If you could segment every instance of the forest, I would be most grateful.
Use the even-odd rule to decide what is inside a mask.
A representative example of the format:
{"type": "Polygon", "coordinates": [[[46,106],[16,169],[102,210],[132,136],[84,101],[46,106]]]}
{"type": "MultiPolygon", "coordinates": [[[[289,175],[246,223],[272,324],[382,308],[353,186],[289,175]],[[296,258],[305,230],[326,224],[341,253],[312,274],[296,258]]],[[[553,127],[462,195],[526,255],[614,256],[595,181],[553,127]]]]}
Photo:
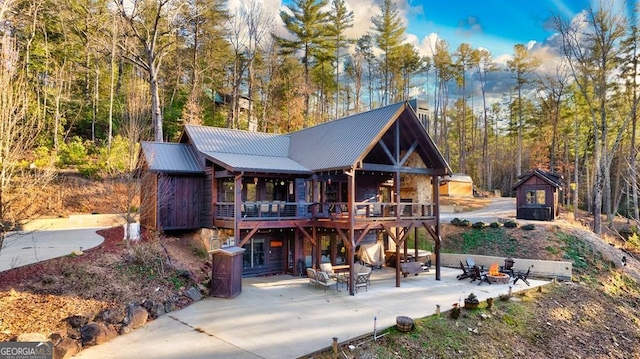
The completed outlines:
{"type": "Polygon", "coordinates": [[[550,12],[548,24],[556,31],[555,46],[536,52],[526,44],[516,44],[509,60],[499,62],[489,50],[463,43],[453,49],[444,39],[436,40],[432,55],[425,55],[408,39],[405,22],[395,2],[387,0],[371,12],[370,31],[356,39],[348,36],[356,18],[344,0],[294,0],[275,12],[258,0],[248,0],[232,9],[225,0],[0,0],[0,221],[3,233],[28,212],[15,200],[26,195],[29,188],[40,188],[55,178],[56,168],[76,168],[89,177],[128,176],[135,171],[139,141],[175,141],[185,123],[264,132],[285,133],[415,97],[428,103],[430,113],[426,129],[455,172],[470,174],[479,192],[499,190],[507,196],[520,175],[536,168],[558,172],[565,178],[561,201],[568,211],[580,208],[594,214],[593,229],[596,233],[617,215],[638,221],[637,145],[638,49],[640,40],[635,17],[617,12],[613,1],[603,1],[572,19],[550,12]],[[509,78],[509,93],[498,98],[490,96],[498,78],[509,78]]]}

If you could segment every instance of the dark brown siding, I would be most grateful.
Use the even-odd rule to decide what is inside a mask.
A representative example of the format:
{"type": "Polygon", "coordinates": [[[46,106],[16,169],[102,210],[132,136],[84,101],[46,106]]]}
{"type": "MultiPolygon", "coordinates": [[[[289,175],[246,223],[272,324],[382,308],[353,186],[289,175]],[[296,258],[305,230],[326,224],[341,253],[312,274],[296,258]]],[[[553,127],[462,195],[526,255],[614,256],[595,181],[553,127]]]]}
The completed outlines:
{"type": "Polygon", "coordinates": [[[196,229],[201,227],[200,222],[202,198],[202,187],[203,177],[179,176],[161,176],[158,181],[159,198],[158,211],[158,229],[163,230],[171,230],[196,229]]]}

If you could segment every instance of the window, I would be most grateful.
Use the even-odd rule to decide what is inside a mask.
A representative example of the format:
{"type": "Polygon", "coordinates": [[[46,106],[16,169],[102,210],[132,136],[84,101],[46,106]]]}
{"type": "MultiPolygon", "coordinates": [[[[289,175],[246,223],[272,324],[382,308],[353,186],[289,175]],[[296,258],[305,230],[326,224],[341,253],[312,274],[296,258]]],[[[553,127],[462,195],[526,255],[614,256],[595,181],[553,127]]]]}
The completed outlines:
{"type": "Polygon", "coordinates": [[[537,189],[539,190],[527,190],[526,193],[526,204],[533,205],[545,205],[546,203],[546,191],[542,189],[537,189]]]}

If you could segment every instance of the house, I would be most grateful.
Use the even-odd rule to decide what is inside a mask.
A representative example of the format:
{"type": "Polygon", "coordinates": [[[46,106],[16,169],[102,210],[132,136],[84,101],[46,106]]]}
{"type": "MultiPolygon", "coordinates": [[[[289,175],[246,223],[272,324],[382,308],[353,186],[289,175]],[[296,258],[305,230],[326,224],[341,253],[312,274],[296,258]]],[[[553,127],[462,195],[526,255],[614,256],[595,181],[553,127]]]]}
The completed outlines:
{"type": "Polygon", "coordinates": [[[470,198],[474,196],[473,187],[473,181],[471,177],[465,174],[455,173],[444,177],[440,181],[440,195],[443,196],[463,198],[470,198]]]}
{"type": "Polygon", "coordinates": [[[516,191],[516,195],[517,213],[516,218],[520,219],[543,220],[553,220],[558,217],[559,209],[559,190],[562,189],[562,182],[563,178],[561,175],[539,169],[535,169],[518,177],[518,182],[511,188],[516,191]]]}
{"type": "MultiPolygon", "coordinates": [[[[141,201],[141,224],[159,231],[181,229],[214,228],[220,236],[245,249],[243,260],[243,276],[285,272],[300,276],[308,266],[317,268],[324,262],[352,265],[359,245],[392,241],[401,250],[412,229],[424,228],[434,242],[436,279],[440,279],[440,263],[439,186],[432,185],[452,171],[408,103],[402,102],[286,134],[268,134],[220,128],[186,125],[178,143],[173,144],[146,142],[142,144],[143,175],[142,182],[144,195],[141,201]]],[[[399,268],[396,274],[396,286],[401,285],[399,268]]]]}

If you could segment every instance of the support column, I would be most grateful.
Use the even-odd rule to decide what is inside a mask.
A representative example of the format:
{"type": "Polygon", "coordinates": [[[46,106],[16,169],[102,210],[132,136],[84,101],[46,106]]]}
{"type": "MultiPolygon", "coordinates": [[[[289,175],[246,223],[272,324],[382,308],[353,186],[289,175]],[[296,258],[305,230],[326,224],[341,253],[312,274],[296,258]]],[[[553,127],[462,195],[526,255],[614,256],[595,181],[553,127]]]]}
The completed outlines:
{"type": "Polygon", "coordinates": [[[434,214],[436,222],[435,229],[436,238],[434,238],[435,242],[434,248],[435,262],[436,271],[435,280],[441,280],[441,268],[440,247],[441,243],[440,230],[440,219],[439,212],[440,214],[439,199],[439,177],[440,176],[436,175],[432,177],[433,179],[433,201],[435,205],[434,208],[434,214]]]}

